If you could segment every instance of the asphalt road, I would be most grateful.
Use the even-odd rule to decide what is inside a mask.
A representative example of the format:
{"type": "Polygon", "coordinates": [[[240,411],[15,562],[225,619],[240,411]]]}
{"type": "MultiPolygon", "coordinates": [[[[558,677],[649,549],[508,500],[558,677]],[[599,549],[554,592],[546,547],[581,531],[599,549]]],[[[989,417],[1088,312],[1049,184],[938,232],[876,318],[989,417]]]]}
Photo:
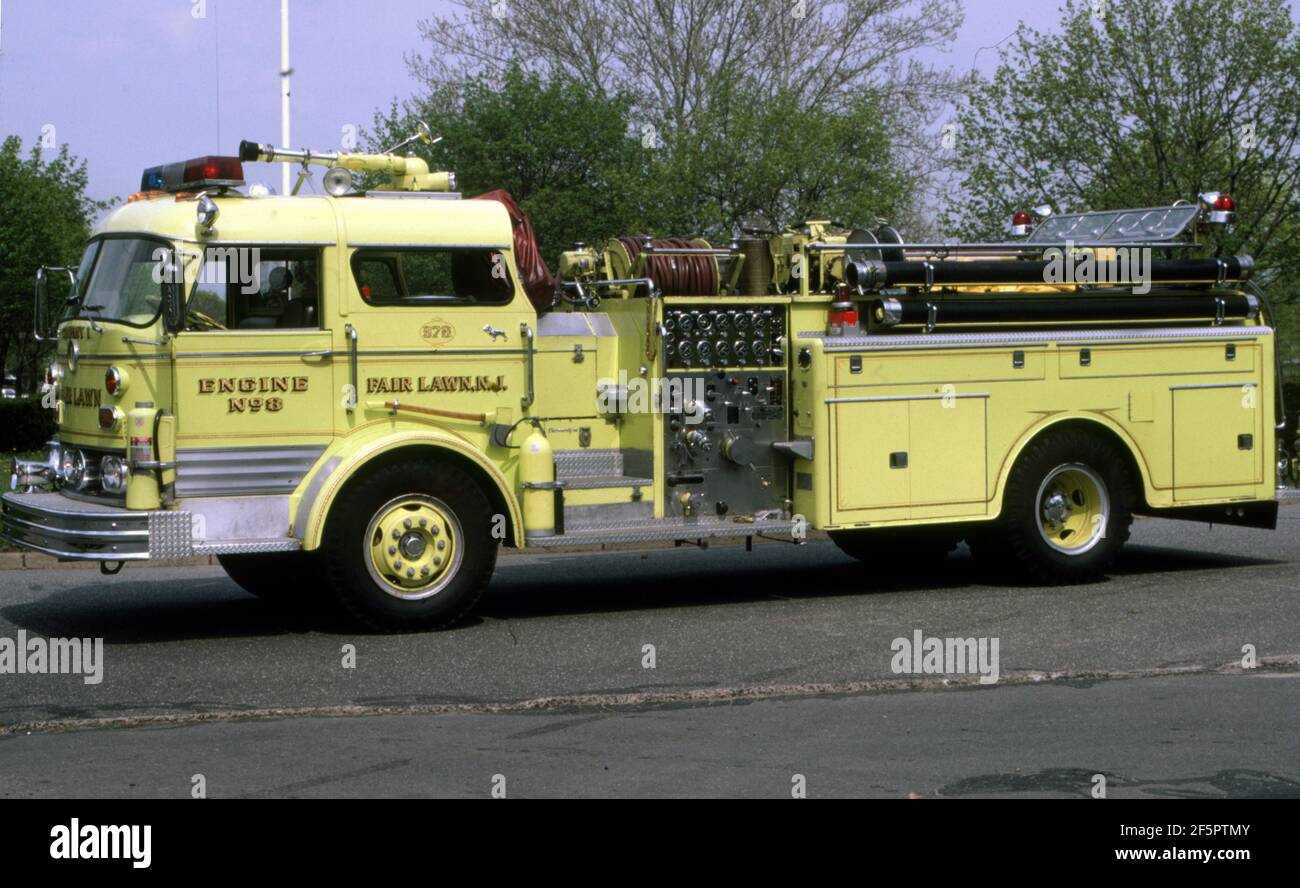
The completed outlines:
{"type": "Polygon", "coordinates": [[[203,774],[209,795],[486,795],[503,780],[508,796],[707,795],[788,796],[800,774],[810,796],[1088,795],[1095,774],[1105,774],[1109,796],[1300,796],[1300,610],[1297,606],[1300,508],[1273,532],[1141,520],[1118,571],[1104,583],[1061,589],[988,585],[962,549],[941,566],[883,581],[827,543],[612,553],[504,557],[476,620],[452,631],[401,636],[357,634],[278,612],[239,590],[218,568],[130,569],[111,579],[88,570],[0,571],[0,636],[103,637],[103,681],[93,685],[74,675],[0,675],[0,796],[187,796],[193,774],[203,774]],[[929,637],[997,638],[1000,681],[980,686],[974,676],[897,675],[891,641],[919,630],[929,637]],[[1261,667],[1242,670],[1242,646],[1254,645],[1261,667]],[[345,668],[346,645],[355,646],[355,668],[345,668]],[[652,644],[655,669],[644,668],[652,644]]]}

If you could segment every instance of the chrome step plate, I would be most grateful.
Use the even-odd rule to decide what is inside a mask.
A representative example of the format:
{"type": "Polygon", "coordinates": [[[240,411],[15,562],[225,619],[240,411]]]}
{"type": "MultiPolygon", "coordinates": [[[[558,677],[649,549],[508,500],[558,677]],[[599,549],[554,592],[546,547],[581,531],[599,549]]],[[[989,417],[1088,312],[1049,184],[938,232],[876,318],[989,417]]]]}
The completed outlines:
{"type": "Polygon", "coordinates": [[[527,547],[558,548],[604,544],[617,544],[682,540],[691,541],[707,539],[736,538],[755,536],[778,537],[795,541],[795,529],[807,526],[801,522],[786,519],[738,521],[733,518],[667,518],[635,524],[612,524],[574,529],[563,534],[527,537],[527,547]]]}

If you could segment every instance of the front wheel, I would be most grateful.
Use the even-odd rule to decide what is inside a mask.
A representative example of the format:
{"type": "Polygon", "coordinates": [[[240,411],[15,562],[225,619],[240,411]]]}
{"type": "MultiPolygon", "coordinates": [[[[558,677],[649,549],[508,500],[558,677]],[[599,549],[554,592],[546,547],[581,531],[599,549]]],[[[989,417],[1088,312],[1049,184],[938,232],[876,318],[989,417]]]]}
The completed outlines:
{"type": "Polygon", "coordinates": [[[1037,583],[1062,584],[1090,582],[1101,578],[1116,559],[1131,530],[1134,485],[1122,456],[1109,441],[1079,428],[1046,433],[1027,447],[1011,472],[1004,497],[1002,518],[970,542],[978,558],[1002,561],[999,567],[1008,568],[1037,583]]]}
{"type": "Polygon", "coordinates": [[[489,501],[474,479],[454,466],[426,460],[408,460],[379,467],[345,489],[331,511],[322,543],[328,578],[341,605],[359,624],[385,632],[443,627],[459,621],[476,605],[494,569],[498,545],[492,534],[492,511],[489,501]]]}

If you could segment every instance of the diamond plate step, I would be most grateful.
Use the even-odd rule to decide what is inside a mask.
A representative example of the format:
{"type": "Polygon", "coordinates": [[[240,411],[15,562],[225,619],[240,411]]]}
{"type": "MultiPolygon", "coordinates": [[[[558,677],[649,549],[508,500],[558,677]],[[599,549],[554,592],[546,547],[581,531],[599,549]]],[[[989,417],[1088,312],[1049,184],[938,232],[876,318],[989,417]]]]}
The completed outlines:
{"type": "Polygon", "coordinates": [[[648,487],[653,484],[653,478],[622,476],[591,476],[589,477],[566,477],[557,480],[564,489],[569,490],[648,487]]]}
{"type": "Polygon", "coordinates": [[[799,522],[784,519],[743,521],[721,518],[666,518],[648,522],[614,524],[573,529],[563,534],[527,538],[527,547],[548,548],[661,541],[736,538],[751,536],[775,536],[793,539],[793,533],[799,522]]]}
{"type": "Polygon", "coordinates": [[[557,479],[562,480],[569,478],[620,476],[624,475],[623,452],[616,449],[555,450],[554,457],[557,479]]]}

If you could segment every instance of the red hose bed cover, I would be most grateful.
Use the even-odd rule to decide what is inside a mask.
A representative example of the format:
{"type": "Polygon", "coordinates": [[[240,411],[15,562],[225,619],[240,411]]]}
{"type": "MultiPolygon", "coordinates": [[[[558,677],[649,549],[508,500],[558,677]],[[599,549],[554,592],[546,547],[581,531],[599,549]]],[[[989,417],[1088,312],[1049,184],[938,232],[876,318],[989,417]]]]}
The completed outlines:
{"type": "Polygon", "coordinates": [[[522,283],[530,301],[538,311],[549,309],[553,300],[555,284],[554,275],[541,257],[534,232],[527,215],[506,190],[494,190],[477,196],[473,199],[497,201],[505,207],[512,221],[516,264],[523,279],[522,283]]]}

